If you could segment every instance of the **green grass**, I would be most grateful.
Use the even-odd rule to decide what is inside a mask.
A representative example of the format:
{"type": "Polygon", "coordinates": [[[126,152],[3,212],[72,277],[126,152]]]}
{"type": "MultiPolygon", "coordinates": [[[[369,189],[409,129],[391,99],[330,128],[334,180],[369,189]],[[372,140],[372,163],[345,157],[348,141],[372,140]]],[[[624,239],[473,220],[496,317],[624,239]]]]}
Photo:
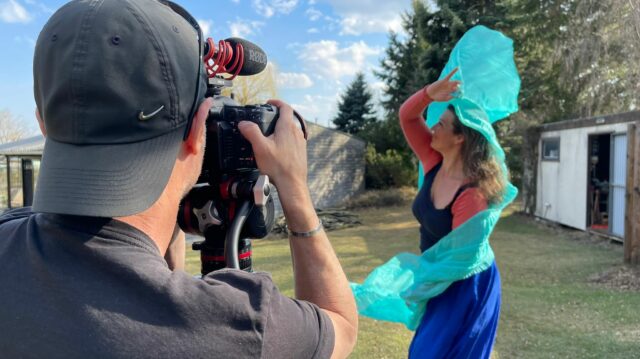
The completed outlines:
{"type": "MultiPolygon", "coordinates": [[[[622,247],[594,241],[573,239],[564,232],[547,228],[526,217],[505,213],[492,236],[492,243],[501,273],[503,290],[502,309],[494,357],[506,358],[631,358],[640,356],[640,293],[613,291],[590,283],[589,277],[621,264],[622,258],[622,247]]],[[[361,281],[373,269],[400,251],[417,251],[418,242],[417,225],[407,206],[386,208],[358,210],[363,226],[330,232],[329,236],[350,280],[361,281]]],[[[361,317],[358,344],[351,358],[405,358],[412,335],[404,326],[361,317]]],[[[287,239],[254,241],[254,269],[272,273],[274,280],[285,294],[293,296],[292,269],[287,239]]],[[[199,260],[196,253],[188,250],[187,270],[193,273],[199,272],[199,260]]]]}

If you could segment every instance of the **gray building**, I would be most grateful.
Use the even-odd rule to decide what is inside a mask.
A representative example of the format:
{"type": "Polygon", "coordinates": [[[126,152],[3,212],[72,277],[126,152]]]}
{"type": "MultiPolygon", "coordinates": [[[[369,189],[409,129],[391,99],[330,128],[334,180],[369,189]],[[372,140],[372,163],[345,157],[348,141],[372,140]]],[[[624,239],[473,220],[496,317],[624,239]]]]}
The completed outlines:
{"type": "Polygon", "coordinates": [[[44,144],[44,140],[42,136],[36,136],[14,142],[0,145],[0,210],[8,208],[14,208],[32,205],[33,194],[37,185],[37,180],[44,144]]]}
{"type": "MultiPolygon", "coordinates": [[[[309,176],[308,181],[314,203],[317,208],[337,207],[364,189],[365,154],[366,146],[364,141],[344,133],[308,122],[308,154],[309,176]]],[[[0,145],[0,209],[21,207],[31,205],[33,198],[33,194],[37,185],[37,178],[44,145],[44,139],[41,135],[16,142],[0,145]]]]}

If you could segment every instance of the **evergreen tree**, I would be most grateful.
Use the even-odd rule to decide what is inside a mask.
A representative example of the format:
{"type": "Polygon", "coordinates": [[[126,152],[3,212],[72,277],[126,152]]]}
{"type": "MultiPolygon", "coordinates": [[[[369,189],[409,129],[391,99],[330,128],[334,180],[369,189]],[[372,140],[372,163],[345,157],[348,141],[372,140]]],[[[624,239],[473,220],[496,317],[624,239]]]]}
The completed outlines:
{"type": "Polygon", "coordinates": [[[376,76],[386,83],[387,87],[382,104],[386,114],[384,121],[372,127],[368,136],[379,153],[390,149],[398,150],[406,159],[414,157],[403,137],[399,126],[397,114],[400,106],[409,96],[424,86],[437,80],[442,69],[445,65],[454,46],[469,28],[481,24],[497,30],[508,26],[508,21],[506,16],[507,10],[501,2],[470,0],[437,0],[438,9],[434,11],[428,8],[426,2],[417,0],[413,2],[412,12],[403,14],[403,27],[408,36],[402,41],[396,33],[391,33],[385,58],[381,62],[381,70],[376,72],[376,76]]]}
{"type": "Polygon", "coordinates": [[[450,54],[455,45],[468,29],[476,25],[484,25],[494,29],[501,30],[509,26],[507,15],[507,9],[501,2],[470,0],[441,0],[436,2],[440,8],[436,11],[431,11],[423,1],[413,1],[413,12],[404,14],[403,19],[403,28],[409,36],[403,41],[399,40],[397,34],[391,33],[386,55],[381,64],[382,70],[375,74],[388,85],[383,106],[389,115],[395,116],[399,107],[406,98],[425,85],[432,82],[436,81],[450,54]]]}
{"type": "Polygon", "coordinates": [[[375,113],[372,102],[372,95],[367,86],[363,73],[357,73],[355,78],[352,83],[348,86],[339,103],[337,116],[332,120],[337,129],[352,134],[357,134],[375,121],[375,113]]]}

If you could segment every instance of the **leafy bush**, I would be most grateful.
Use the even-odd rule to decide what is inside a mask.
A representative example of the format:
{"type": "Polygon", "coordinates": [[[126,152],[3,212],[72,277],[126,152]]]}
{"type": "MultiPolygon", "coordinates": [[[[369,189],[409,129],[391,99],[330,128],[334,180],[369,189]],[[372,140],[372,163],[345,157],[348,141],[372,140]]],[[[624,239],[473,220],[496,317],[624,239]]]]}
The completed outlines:
{"type": "Polygon", "coordinates": [[[410,186],[415,186],[417,182],[417,170],[412,160],[408,159],[396,150],[392,149],[388,149],[383,153],[378,153],[375,149],[373,145],[369,144],[367,148],[365,182],[367,188],[372,189],[381,189],[393,187],[410,186]]]}

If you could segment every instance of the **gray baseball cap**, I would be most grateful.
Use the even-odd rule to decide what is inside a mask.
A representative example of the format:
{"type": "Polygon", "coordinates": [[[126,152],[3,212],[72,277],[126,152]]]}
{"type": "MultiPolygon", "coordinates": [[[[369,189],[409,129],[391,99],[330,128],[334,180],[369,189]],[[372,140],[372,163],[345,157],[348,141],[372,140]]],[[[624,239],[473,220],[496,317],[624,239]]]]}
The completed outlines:
{"type": "Polygon", "coordinates": [[[196,109],[203,99],[206,91],[206,76],[202,64],[202,35],[196,21],[182,8],[168,1],[148,0],[75,0],[61,7],[47,22],[37,40],[33,66],[35,99],[47,132],[43,156],[32,210],[39,212],[105,217],[126,216],[144,211],[156,201],[165,188],[196,109]]]}

